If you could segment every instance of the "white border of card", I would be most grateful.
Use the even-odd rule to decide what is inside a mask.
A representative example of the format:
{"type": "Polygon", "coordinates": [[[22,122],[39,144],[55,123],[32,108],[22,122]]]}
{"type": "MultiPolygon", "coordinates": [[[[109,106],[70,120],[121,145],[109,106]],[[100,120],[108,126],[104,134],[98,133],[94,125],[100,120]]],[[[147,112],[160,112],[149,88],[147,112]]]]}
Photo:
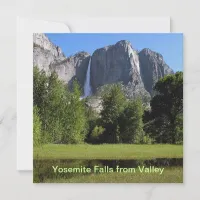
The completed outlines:
{"type": "Polygon", "coordinates": [[[33,50],[32,33],[71,33],[69,32],[77,33],[144,33],[170,33],[170,17],[152,18],[142,17],[144,18],[115,18],[75,19],[69,19],[71,20],[64,19],[62,23],[60,22],[51,22],[47,21],[30,19],[25,19],[18,16],[17,23],[17,170],[25,171],[33,169],[33,150],[32,127],[33,94],[33,50]],[[24,51],[26,52],[26,56],[24,56],[24,51]]]}

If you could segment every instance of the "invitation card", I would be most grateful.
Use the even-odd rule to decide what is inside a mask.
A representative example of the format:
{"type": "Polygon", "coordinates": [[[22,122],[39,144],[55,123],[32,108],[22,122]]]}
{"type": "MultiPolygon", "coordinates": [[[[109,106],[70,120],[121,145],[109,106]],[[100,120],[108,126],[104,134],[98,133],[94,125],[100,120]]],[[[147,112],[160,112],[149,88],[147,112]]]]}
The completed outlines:
{"type": "Polygon", "coordinates": [[[34,33],[33,38],[33,154],[33,183],[183,183],[183,35],[171,33],[71,33],[34,33]]]}

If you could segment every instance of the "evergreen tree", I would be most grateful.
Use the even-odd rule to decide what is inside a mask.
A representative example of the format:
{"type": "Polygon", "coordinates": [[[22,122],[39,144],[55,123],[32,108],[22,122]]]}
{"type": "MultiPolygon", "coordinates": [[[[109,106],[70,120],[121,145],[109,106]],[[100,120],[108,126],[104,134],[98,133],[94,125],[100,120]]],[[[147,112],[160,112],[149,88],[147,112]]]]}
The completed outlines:
{"type": "Polygon", "coordinates": [[[143,110],[142,101],[139,99],[135,100],[133,100],[129,101],[126,107],[120,117],[120,130],[121,138],[123,143],[142,143],[143,141],[144,134],[143,127],[143,119],[142,121],[143,114],[143,110]]]}
{"type": "Polygon", "coordinates": [[[145,128],[150,135],[155,138],[156,142],[161,143],[181,143],[183,139],[183,72],[178,72],[172,75],[168,75],[158,81],[155,86],[154,90],[156,94],[151,101],[151,111],[145,113],[145,119],[144,117],[146,123],[145,128]]]}
{"type": "Polygon", "coordinates": [[[109,90],[103,94],[102,100],[102,104],[103,108],[101,112],[101,117],[102,125],[105,129],[105,131],[103,135],[104,139],[104,142],[111,143],[120,143],[119,130],[118,120],[121,113],[123,111],[126,100],[124,95],[122,91],[120,86],[116,84],[113,85],[111,85],[109,90]]]}

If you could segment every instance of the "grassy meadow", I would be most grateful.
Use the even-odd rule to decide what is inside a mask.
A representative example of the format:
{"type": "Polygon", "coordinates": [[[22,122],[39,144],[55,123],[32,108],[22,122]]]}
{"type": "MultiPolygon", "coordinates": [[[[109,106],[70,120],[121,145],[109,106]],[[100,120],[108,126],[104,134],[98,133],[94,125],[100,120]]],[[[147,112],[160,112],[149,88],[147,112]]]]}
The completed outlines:
{"type": "Polygon", "coordinates": [[[108,144],[96,145],[82,144],[74,145],[48,144],[41,147],[34,147],[34,159],[112,159],[110,160],[119,159],[143,159],[166,158],[183,158],[183,145],[159,144],[152,145],[120,144],[108,144]]]}
{"type": "Polygon", "coordinates": [[[160,144],[148,145],[124,144],[113,144],[91,145],[88,144],[66,145],[47,144],[40,147],[34,148],[34,183],[45,183],[183,183],[183,165],[178,162],[171,165],[172,161],[163,166],[163,162],[157,162],[158,159],[169,161],[170,159],[181,160],[183,157],[183,146],[181,145],[160,144]],[[155,173],[119,173],[115,172],[109,173],[91,173],[87,174],[79,173],[54,173],[52,166],[72,168],[83,166],[88,167],[92,169],[96,165],[102,167],[109,165],[114,168],[117,164],[123,167],[135,167],[138,165],[147,167],[151,166],[164,167],[164,171],[162,175],[155,173]],[[149,160],[156,160],[153,162],[145,162],[149,160]]]}

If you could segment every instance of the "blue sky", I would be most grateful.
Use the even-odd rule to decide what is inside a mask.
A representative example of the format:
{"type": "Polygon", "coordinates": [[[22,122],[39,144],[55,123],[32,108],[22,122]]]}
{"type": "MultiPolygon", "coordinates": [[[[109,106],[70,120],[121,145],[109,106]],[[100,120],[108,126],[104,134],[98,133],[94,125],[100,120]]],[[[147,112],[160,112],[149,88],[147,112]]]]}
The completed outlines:
{"type": "Polygon", "coordinates": [[[159,53],[163,55],[165,62],[175,71],[183,71],[183,35],[179,33],[147,33],[149,34],[141,33],[122,33],[114,34],[116,33],[104,34],[94,34],[69,33],[65,33],[67,34],[61,33],[56,34],[52,33],[50,34],[46,34],[49,39],[55,44],[59,46],[67,57],[76,53],[80,51],[85,51],[91,54],[98,48],[114,44],[121,40],[127,40],[131,42],[133,48],[140,51],[144,48],[148,48],[159,53]]]}

